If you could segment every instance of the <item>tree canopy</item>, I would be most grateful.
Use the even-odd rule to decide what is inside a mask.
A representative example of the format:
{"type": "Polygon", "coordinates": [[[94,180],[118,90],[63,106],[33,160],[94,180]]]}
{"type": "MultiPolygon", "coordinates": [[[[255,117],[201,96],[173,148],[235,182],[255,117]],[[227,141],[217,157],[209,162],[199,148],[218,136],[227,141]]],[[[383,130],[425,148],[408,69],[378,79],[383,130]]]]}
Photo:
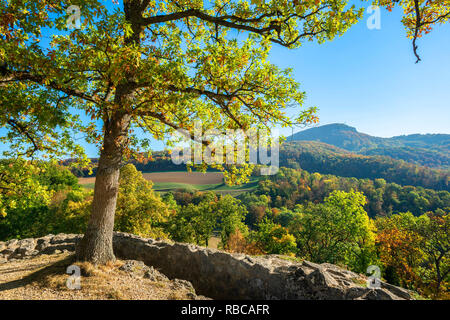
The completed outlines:
{"type": "MultiPolygon", "coordinates": [[[[305,41],[325,42],[346,31],[363,13],[352,7],[345,9],[346,1],[308,1],[304,3],[285,1],[249,1],[233,2],[215,1],[207,4],[202,1],[165,1],[125,0],[123,8],[106,6],[104,1],[15,1],[2,2],[0,9],[3,17],[0,24],[0,58],[3,62],[0,84],[2,104],[9,111],[2,115],[2,125],[9,127],[8,141],[28,142],[29,148],[20,151],[29,156],[34,151],[47,151],[52,155],[63,147],[72,154],[81,151],[71,139],[73,129],[86,134],[89,141],[103,143],[102,136],[107,126],[97,126],[95,120],[108,124],[118,117],[134,130],[142,128],[160,140],[168,131],[180,128],[192,131],[194,120],[201,120],[205,128],[246,128],[259,123],[279,123],[290,124],[309,120],[313,110],[304,110],[298,119],[291,120],[282,111],[289,103],[302,104],[303,94],[291,76],[291,70],[281,70],[267,61],[268,53],[273,43],[292,48],[298,47],[305,41]],[[67,30],[66,23],[68,16],[65,10],[69,5],[78,5],[81,9],[81,29],[67,30]],[[83,123],[73,110],[78,109],[92,117],[93,122],[83,123]]],[[[139,140],[137,135],[132,135],[123,142],[126,154],[132,149],[148,145],[148,140],[139,140]]]]}
{"type": "MultiPolygon", "coordinates": [[[[123,160],[150,147],[149,136],[139,135],[143,131],[157,139],[164,139],[175,130],[182,129],[186,137],[195,139],[193,132],[196,121],[201,121],[202,128],[224,132],[228,129],[249,129],[253,127],[280,125],[289,126],[316,121],[315,108],[299,109],[298,116],[291,120],[284,110],[289,106],[302,106],[304,95],[289,69],[283,70],[269,62],[268,55],[273,44],[296,49],[307,41],[324,42],[342,34],[362,17],[363,10],[349,5],[347,0],[265,1],[258,0],[242,1],[188,1],[124,0],[121,6],[98,0],[11,0],[0,2],[0,100],[4,111],[0,116],[0,126],[8,128],[1,141],[10,143],[10,155],[76,157],[86,164],[86,158],[77,140],[83,138],[98,145],[100,152],[91,216],[86,233],[77,250],[78,259],[102,263],[114,259],[112,248],[112,235],[119,185],[119,175],[123,160]],[[79,29],[68,29],[73,22],[73,13],[67,10],[70,6],[79,6],[82,24],[79,29]],[[87,115],[91,120],[87,121],[79,115],[87,115]]],[[[241,171],[231,171],[230,180],[249,172],[245,165],[241,171]]],[[[208,145],[207,141],[197,139],[197,143],[208,145]]]]}
{"type": "Polygon", "coordinates": [[[343,33],[363,14],[353,6],[346,9],[346,0],[306,1],[249,1],[229,2],[125,0],[122,8],[106,6],[104,1],[89,0],[71,1],[44,0],[39,2],[16,0],[1,3],[0,42],[0,58],[2,62],[0,85],[2,104],[7,111],[0,117],[0,123],[10,129],[6,139],[15,141],[12,150],[31,156],[37,151],[53,155],[68,152],[73,155],[82,151],[73,138],[76,132],[86,135],[88,141],[97,142],[101,151],[91,217],[86,235],[80,245],[79,258],[100,262],[113,259],[112,234],[118,190],[120,167],[124,158],[149,145],[149,139],[140,139],[135,130],[142,129],[160,140],[173,130],[184,129],[188,137],[193,139],[194,120],[200,120],[204,129],[213,129],[223,132],[227,129],[246,129],[260,125],[305,123],[314,120],[314,109],[302,110],[297,119],[290,119],[283,110],[291,104],[301,105],[304,94],[291,76],[291,70],[283,70],[268,62],[268,52],[274,43],[291,48],[299,47],[305,40],[323,42],[343,33]],[[65,10],[71,5],[77,5],[81,10],[82,21],[80,29],[68,30],[67,21],[73,17],[65,10]],[[83,112],[91,117],[92,122],[83,122],[76,116],[83,112]]]}

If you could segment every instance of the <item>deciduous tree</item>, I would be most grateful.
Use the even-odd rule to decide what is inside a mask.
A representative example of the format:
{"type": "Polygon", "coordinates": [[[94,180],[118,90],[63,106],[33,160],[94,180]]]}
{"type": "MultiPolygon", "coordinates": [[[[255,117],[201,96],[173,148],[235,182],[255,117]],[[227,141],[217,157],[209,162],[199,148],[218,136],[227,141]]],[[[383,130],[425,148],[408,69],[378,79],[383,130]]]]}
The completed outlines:
{"type": "Polygon", "coordinates": [[[112,247],[112,234],[119,183],[119,172],[123,159],[139,147],[148,147],[148,140],[139,140],[135,130],[142,128],[158,139],[174,129],[186,129],[189,137],[193,138],[194,120],[201,120],[205,128],[214,128],[222,132],[230,128],[246,129],[259,124],[289,124],[309,122],[313,117],[313,110],[304,110],[297,119],[289,119],[283,111],[288,104],[302,104],[303,95],[289,70],[282,70],[271,64],[267,59],[272,43],[294,49],[306,41],[315,40],[319,42],[330,40],[346,31],[362,14],[353,7],[345,8],[346,0],[293,2],[289,1],[181,1],[125,0],[122,7],[105,7],[105,1],[89,0],[45,0],[35,1],[13,0],[0,3],[0,57],[2,64],[0,83],[2,106],[8,112],[1,114],[0,121],[21,142],[29,142],[30,147],[21,151],[27,155],[37,151],[48,151],[52,154],[63,149],[72,154],[80,151],[73,141],[73,129],[87,135],[89,140],[98,142],[100,150],[92,212],[87,230],[77,250],[78,259],[102,263],[114,258],[112,247]],[[81,7],[82,24],[80,29],[67,32],[66,22],[69,17],[65,10],[72,4],[81,7]],[[71,114],[75,112],[89,114],[93,122],[82,122],[71,114]]]}

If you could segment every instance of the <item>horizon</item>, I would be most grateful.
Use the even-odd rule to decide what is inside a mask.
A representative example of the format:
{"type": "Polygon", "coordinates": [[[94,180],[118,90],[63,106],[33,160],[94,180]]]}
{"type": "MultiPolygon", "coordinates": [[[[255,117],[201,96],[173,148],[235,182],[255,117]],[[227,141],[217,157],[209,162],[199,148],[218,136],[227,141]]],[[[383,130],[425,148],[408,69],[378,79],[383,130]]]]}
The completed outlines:
{"type": "MultiPolygon", "coordinates": [[[[295,80],[300,83],[300,90],[304,91],[306,96],[302,109],[312,106],[318,106],[319,126],[335,123],[342,123],[356,128],[359,132],[378,137],[385,138],[413,134],[450,134],[450,103],[448,99],[448,88],[450,88],[450,77],[445,78],[441,74],[450,74],[450,25],[436,26],[432,32],[418,41],[418,51],[422,60],[416,65],[412,47],[412,40],[406,37],[406,32],[401,22],[402,11],[397,7],[390,12],[381,8],[381,29],[369,30],[366,24],[369,15],[365,9],[363,18],[343,35],[323,44],[308,42],[299,48],[291,50],[274,45],[269,55],[271,62],[281,68],[292,68],[295,80]],[[340,57],[339,63],[335,63],[336,56],[340,57]],[[386,86],[386,92],[381,91],[386,86]]],[[[293,133],[299,132],[317,126],[310,125],[303,128],[278,128],[281,135],[288,137],[293,133]]],[[[165,142],[151,139],[153,152],[165,149],[165,142]]],[[[300,109],[296,108],[288,110],[288,114],[295,116],[300,109]]]]}
{"type": "MultiPolygon", "coordinates": [[[[361,131],[358,128],[344,123],[335,122],[333,123],[321,124],[317,124],[313,126],[310,126],[298,131],[296,131],[292,134],[286,135],[286,139],[287,138],[285,142],[292,142],[292,140],[288,140],[291,136],[306,130],[323,127],[323,126],[336,125],[344,125],[351,128],[355,129],[358,133],[365,134],[366,134],[372,137],[387,139],[406,136],[415,135],[448,135],[450,138],[450,134],[446,133],[419,133],[403,134],[394,136],[386,137],[374,136],[361,131]]],[[[164,149],[154,149],[153,152],[156,152],[165,151],[164,149]]],[[[88,157],[92,159],[98,159],[98,155],[93,157],[88,157]]],[[[310,140],[293,140],[296,141],[308,141],[310,140]]],[[[321,142],[327,144],[329,143],[323,142],[321,142]]],[[[335,145],[331,144],[329,145],[333,146],[335,145]]],[[[315,141],[316,140],[312,140],[310,141],[315,141]]],[[[64,159],[67,160],[71,160],[69,159],[64,159]]]]}
{"type": "MultiPolygon", "coordinates": [[[[391,136],[384,137],[380,136],[372,135],[362,131],[356,126],[350,125],[346,123],[340,122],[330,122],[332,123],[320,124],[321,123],[311,126],[309,126],[303,129],[294,132],[293,135],[297,134],[297,133],[305,131],[310,129],[324,127],[322,126],[339,125],[344,125],[348,127],[356,129],[357,133],[367,134],[373,137],[383,138],[386,139],[404,136],[417,135],[450,135],[450,133],[444,133],[440,132],[434,133],[414,133],[402,134],[391,136]]],[[[287,136],[290,138],[291,134],[287,136]]]]}
{"type": "MultiPolygon", "coordinates": [[[[401,10],[395,8],[391,12],[381,9],[381,29],[369,30],[365,24],[369,15],[365,11],[363,19],[348,30],[343,36],[321,45],[309,43],[296,50],[284,50],[277,47],[273,48],[271,61],[281,67],[292,67],[295,78],[301,84],[300,89],[306,92],[304,107],[318,106],[319,126],[335,123],[343,123],[356,128],[360,132],[374,136],[386,138],[403,135],[416,134],[450,134],[450,103],[448,99],[448,88],[450,88],[450,77],[442,76],[450,73],[450,25],[437,26],[431,33],[418,40],[418,51],[422,60],[416,64],[412,48],[411,40],[406,38],[406,32],[401,23],[401,10]]],[[[291,129],[287,129],[285,135],[291,135],[291,129]]]]}

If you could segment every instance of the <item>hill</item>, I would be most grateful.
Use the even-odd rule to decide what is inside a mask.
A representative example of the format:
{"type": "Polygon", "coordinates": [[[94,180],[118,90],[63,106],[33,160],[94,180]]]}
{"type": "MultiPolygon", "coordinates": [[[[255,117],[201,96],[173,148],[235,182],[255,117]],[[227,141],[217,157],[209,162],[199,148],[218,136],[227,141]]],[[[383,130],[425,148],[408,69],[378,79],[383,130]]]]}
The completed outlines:
{"type": "Polygon", "coordinates": [[[350,151],[360,153],[366,155],[382,155],[416,164],[435,168],[446,169],[450,168],[450,134],[417,134],[397,136],[389,138],[384,138],[372,136],[364,133],[359,132],[353,127],[343,124],[335,123],[312,128],[295,133],[287,141],[317,141],[325,143],[350,151]]]}
{"type": "MultiPolygon", "coordinates": [[[[294,209],[298,204],[303,205],[309,202],[321,203],[335,190],[349,192],[353,190],[361,192],[365,195],[367,202],[364,207],[369,217],[386,216],[395,213],[410,212],[417,217],[426,212],[441,210],[450,210],[450,193],[443,190],[438,191],[421,187],[407,186],[402,186],[395,183],[390,183],[383,179],[363,179],[349,178],[326,174],[310,173],[304,170],[298,170],[287,168],[281,168],[276,175],[263,177],[252,194],[259,196],[263,195],[270,198],[270,207],[283,210],[283,208],[294,209]]],[[[244,194],[238,197],[252,211],[252,196],[244,194]]],[[[255,198],[257,203],[260,198],[255,198]]]]}
{"type": "MultiPolygon", "coordinates": [[[[376,148],[364,151],[366,154],[352,152],[326,143],[315,141],[294,141],[283,143],[280,148],[280,166],[325,174],[330,174],[345,177],[354,177],[360,179],[375,179],[382,178],[389,182],[405,185],[418,186],[438,190],[449,190],[450,174],[448,170],[441,170],[419,165],[423,160],[445,163],[446,158],[429,155],[429,151],[407,147],[399,148],[404,152],[395,154],[395,148],[376,148]],[[416,157],[419,164],[415,164],[401,158],[416,157]],[[399,159],[395,159],[392,153],[399,159]]],[[[177,172],[176,179],[169,182],[154,177],[149,179],[155,182],[154,189],[160,191],[167,191],[173,189],[209,190],[238,194],[247,189],[254,188],[256,176],[247,185],[231,187],[225,186],[217,181],[205,183],[196,182],[195,179],[190,179],[186,185],[186,165],[175,165],[168,156],[161,153],[157,156],[153,155],[153,160],[142,163],[132,161],[138,170],[145,173],[150,172],[154,175],[164,178],[177,172]]],[[[86,178],[79,181],[87,187],[93,187],[94,178],[86,178]]],[[[79,177],[89,177],[88,170],[71,171],[79,177]]],[[[220,174],[212,170],[207,174],[212,175],[220,174]]],[[[95,176],[96,169],[95,167],[91,176],[95,176]]],[[[96,165],[96,159],[93,159],[93,164],[96,165]]]]}
{"type": "Polygon", "coordinates": [[[381,178],[387,181],[402,185],[421,186],[427,188],[439,190],[449,190],[450,174],[448,170],[439,170],[413,164],[401,160],[397,160],[386,156],[371,156],[363,155],[347,151],[327,144],[322,142],[310,141],[294,141],[282,144],[280,150],[280,166],[297,169],[301,169],[311,172],[317,172],[323,174],[330,174],[345,177],[352,177],[360,179],[377,179],[381,178]]]}
{"type": "MultiPolygon", "coordinates": [[[[386,138],[376,137],[363,133],[358,132],[355,128],[342,124],[331,124],[305,130],[294,134],[280,149],[280,166],[346,177],[377,179],[382,178],[387,181],[403,185],[421,186],[427,188],[439,190],[449,190],[450,172],[450,135],[444,134],[416,134],[386,138]]],[[[150,159],[143,162],[132,161],[138,170],[144,172],[163,172],[186,171],[186,165],[174,165],[169,154],[164,151],[153,152],[150,159]]],[[[79,177],[95,176],[97,159],[92,159],[94,167],[92,176],[87,170],[72,171],[79,177]]],[[[163,185],[156,185],[157,189],[161,191],[185,186],[167,186],[162,181],[163,185]]],[[[218,185],[205,186],[196,190],[217,189],[218,185]]],[[[170,183],[181,183],[186,181],[171,181],[170,183]]]]}
{"type": "Polygon", "coordinates": [[[312,128],[295,133],[287,141],[318,141],[333,145],[337,147],[351,151],[359,151],[366,148],[374,148],[383,144],[383,138],[374,137],[357,131],[356,128],[343,124],[330,124],[312,128]]]}
{"type": "Polygon", "coordinates": [[[426,149],[414,147],[405,146],[403,147],[383,147],[370,149],[360,152],[360,154],[372,156],[378,155],[381,156],[385,156],[415,164],[432,168],[436,168],[440,169],[449,170],[450,168],[450,157],[449,153],[445,153],[436,151],[430,149],[426,149]]]}

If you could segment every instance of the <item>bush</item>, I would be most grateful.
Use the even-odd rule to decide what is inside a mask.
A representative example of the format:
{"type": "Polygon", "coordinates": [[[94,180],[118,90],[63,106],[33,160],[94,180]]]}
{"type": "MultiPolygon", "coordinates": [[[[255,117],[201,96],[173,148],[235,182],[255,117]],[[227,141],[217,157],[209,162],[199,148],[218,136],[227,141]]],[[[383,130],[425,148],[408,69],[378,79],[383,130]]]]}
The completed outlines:
{"type": "Polygon", "coordinates": [[[14,160],[0,160],[0,174],[1,178],[0,185],[0,240],[5,240],[13,238],[22,238],[42,236],[52,231],[52,226],[48,223],[54,221],[53,217],[57,211],[53,205],[55,202],[60,203],[59,197],[64,197],[69,190],[78,189],[77,180],[68,170],[54,163],[36,162],[27,161],[20,159],[14,160]]]}
{"type": "Polygon", "coordinates": [[[251,238],[255,240],[261,247],[264,252],[268,254],[277,254],[294,255],[297,250],[296,246],[295,237],[286,230],[288,229],[265,218],[258,226],[258,231],[254,232],[251,238]]]}

